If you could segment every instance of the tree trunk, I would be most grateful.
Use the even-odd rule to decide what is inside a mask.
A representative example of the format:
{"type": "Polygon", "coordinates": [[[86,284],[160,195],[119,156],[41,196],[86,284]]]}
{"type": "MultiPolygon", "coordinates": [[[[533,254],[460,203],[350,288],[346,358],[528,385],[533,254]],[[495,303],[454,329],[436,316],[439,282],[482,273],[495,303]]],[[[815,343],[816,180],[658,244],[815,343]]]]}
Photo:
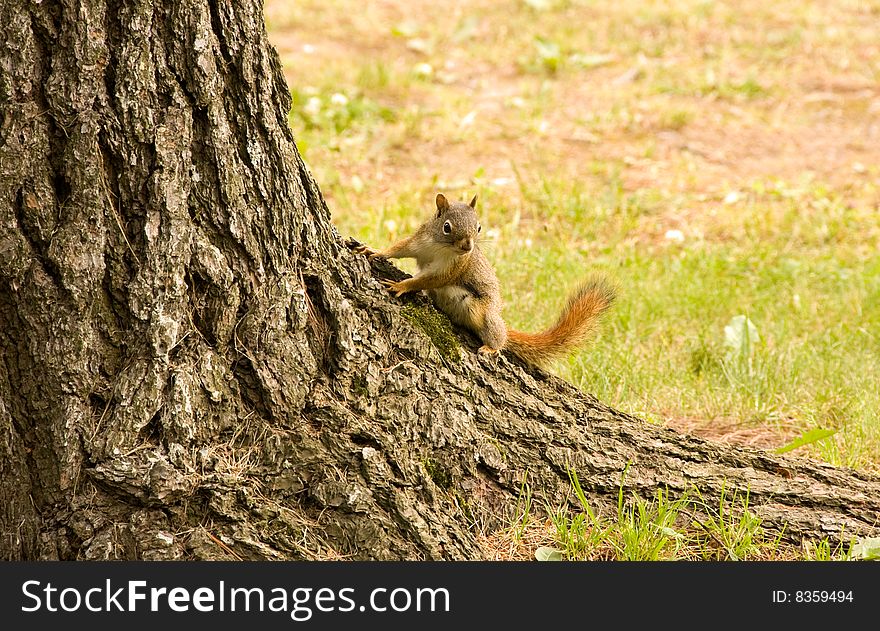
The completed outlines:
{"type": "Polygon", "coordinates": [[[867,475],[743,448],[723,446],[646,425],[540,371],[528,369],[507,356],[485,358],[475,353],[476,341],[448,327],[423,298],[389,299],[364,258],[351,253],[333,228],[321,194],[298,154],[286,119],[291,101],[257,1],[0,0],[0,348],[0,529],[0,556],[7,559],[313,558],[448,559],[480,558],[474,523],[500,523],[514,507],[526,472],[536,500],[555,505],[568,499],[570,466],[597,507],[614,501],[626,465],[625,487],[646,496],[662,485],[674,492],[697,487],[707,500],[733,489],[749,490],[753,510],[789,537],[868,534],[880,519],[880,480],[867,475]]]}

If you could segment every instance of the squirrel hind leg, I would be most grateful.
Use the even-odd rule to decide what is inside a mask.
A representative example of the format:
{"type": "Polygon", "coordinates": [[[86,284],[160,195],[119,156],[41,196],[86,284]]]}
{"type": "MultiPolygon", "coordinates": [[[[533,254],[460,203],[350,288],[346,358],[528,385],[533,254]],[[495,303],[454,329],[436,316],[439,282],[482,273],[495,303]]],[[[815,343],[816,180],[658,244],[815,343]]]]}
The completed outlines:
{"type": "Polygon", "coordinates": [[[490,309],[486,311],[479,333],[484,345],[478,350],[482,353],[493,353],[497,352],[504,347],[507,341],[507,328],[499,313],[495,313],[490,309]]]}

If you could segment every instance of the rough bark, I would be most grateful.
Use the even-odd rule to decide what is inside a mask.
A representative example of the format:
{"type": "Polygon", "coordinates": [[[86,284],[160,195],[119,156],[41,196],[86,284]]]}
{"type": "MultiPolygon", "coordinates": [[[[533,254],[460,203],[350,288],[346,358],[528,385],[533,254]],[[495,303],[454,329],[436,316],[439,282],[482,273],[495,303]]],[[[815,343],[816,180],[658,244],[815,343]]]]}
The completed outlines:
{"type": "Polygon", "coordinates": [[[286,117],[291,102],[274,52],[267,41],[259,2],[71,0],[0,0],[0,349],[0,556],[7,559],[190,558],[479,558],[474,521],[505,518],[515,504],[526,471],[536,500],[556,505],[569,499],[568,467],[572,467],[597,506],[614,500],[626,465],[626,487],[646,496],[662,485],[674,492],[697,487],[708,501],[734,489],[749,490],[753,510],[789,537],[869,534],[880,519],[880,480],[865,474],[705,441],[650,426],[613,410],[548,374],[526,368],[507,357],[484,358],[466,333],[450,334],[424,298],[389,300],[364,258],[350,253],[332,226],[327,206],[296,150],[286,117]]]}

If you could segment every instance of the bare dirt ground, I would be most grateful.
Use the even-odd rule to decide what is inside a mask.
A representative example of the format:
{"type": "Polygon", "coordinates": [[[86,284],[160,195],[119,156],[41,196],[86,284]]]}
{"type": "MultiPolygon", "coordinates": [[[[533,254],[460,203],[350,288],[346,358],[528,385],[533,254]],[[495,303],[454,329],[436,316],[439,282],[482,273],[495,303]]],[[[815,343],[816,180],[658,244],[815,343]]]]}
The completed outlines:
{"type": "MultiPolygon", "coordinates": [[[[471,173],[482,166],[497,178],[513,177],[511,165],[539,162],[535,147],[554,159],[553,169],[577,176],[591,160],[620,160],[625,188],[650,187],[714,195],[753,181],[774,178],[788,182],[821,181],[846,194],[861,195],[866,179],[878,176],[874,166],[880,164],[880,90],[877,79],[880,66],[880,14],[877,3],[854,2],[814,3],[807,12],[791,2],[771,3],[770,9],[757,9],[765,4],[751,0],[735,4],[742,15],[755,14],[754,21],[743,18],[729,25],[715,21],[667,25],[673,36],[681,32],[681,40],[656,57],[623,56],[583,77],[563,76],[549,81],[549,107],[539,115],[535,129],[513,122],[517,116],[505,102],[523,92],[524,75],[502,46],[496,59],[476,54],[466,45],[439,45],[451,70],[444,75],[441,89],[410,95],[432,109],[442,108],[442,99],[450,93],[470,98],[471,128],[458,142],[428,133],[406,139],[405,146],[389,149],[381,166],[390,183],[419,178],[428,174],[471,173]],[[766,42],[785,37],[798,37],[790,56],[768,61],[731,58],[725,69],[733,81],[751,76],[774,87],[766,94],[747,99],[719,97],[716,92],[694,97],[639,89],[640,77],[682,68],[682,74],[703,72],[704,58],[726,44],[735,47],[756,36],[749,30],[767,30],[766,42]],[[586,129],[578,120],[608,111],[610,105],[629,108],[627,124],[586,129]],[[679,128],[666,128],[658,118],[670,106],[690,109],[689,121],[679,128]]],[[[504,10],[521,2],[436,2],[390,0],[366,3],[338,2],[304,9],[291,19],[288,1],[267,0],[268,23],[280,25],[269,33],[284,63],[289,85],[297,85],[302,68],[383,59],[392,67],[416,64],[427,56],[391,35],[394,25],[410,22],[450,27],[469,13],[481,15],[474,39],[504,38],[504,10]]],[[[624,2],[601,18],[617,29],[637,3],[624,2]]],[[[590,11],[572,9],[573,15],[589,19],[590,11]]],[[[641,26],[650,36],[655,25],[641,26]]],[[[522,28],[515,19],[509,28],[522,28]]],[[[636,24],[632,37],[641,35],[636,24]]]]}

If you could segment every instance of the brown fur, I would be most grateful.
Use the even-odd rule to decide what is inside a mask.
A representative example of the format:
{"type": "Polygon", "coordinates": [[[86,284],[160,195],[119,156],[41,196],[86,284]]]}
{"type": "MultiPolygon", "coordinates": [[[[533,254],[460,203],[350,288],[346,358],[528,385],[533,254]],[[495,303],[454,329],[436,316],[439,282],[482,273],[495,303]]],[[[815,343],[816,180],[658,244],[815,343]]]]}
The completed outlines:
{"type": "Polygon", "coordinates": [[[611,306],[615,297],[614,289],[602,280],[594,279],[581,286],[569,299],[568,303],[556,323],[541,333],[528,333],[512,330],[507,331],[508,338],[506,347],[529,364],[542,366],[553,359],[567,353],[584,343],[592,331],[599,316],[611,306]]]}
{"type": "Polygon", "coordinates": [[[400,281],[382,280],[383,284],[396,296],[427,289],[435,304],[454,322],[475,332],[483,342],[480,353],[493,354],[506,347],[529,364],[542,366],[552,359],[569,352],[586,341],[597,319],[614,301],[614,289],[604,281],[596,279],[587,282],[574,293],[556,323],[545,331],[534,334],[508,330],[501,316],[502,306],[498,281],[493,268],[480,249],[476,239],[480,230],[475,211],[476,197],[468,204],[457,202],[449,203],[442,194],[437,194],[437,215],[420,226],[414,234],[381,251],[362,246],[357,250],[372,257],[401,258],[415,258],[420,270],[414,277],[400,281]]]}

